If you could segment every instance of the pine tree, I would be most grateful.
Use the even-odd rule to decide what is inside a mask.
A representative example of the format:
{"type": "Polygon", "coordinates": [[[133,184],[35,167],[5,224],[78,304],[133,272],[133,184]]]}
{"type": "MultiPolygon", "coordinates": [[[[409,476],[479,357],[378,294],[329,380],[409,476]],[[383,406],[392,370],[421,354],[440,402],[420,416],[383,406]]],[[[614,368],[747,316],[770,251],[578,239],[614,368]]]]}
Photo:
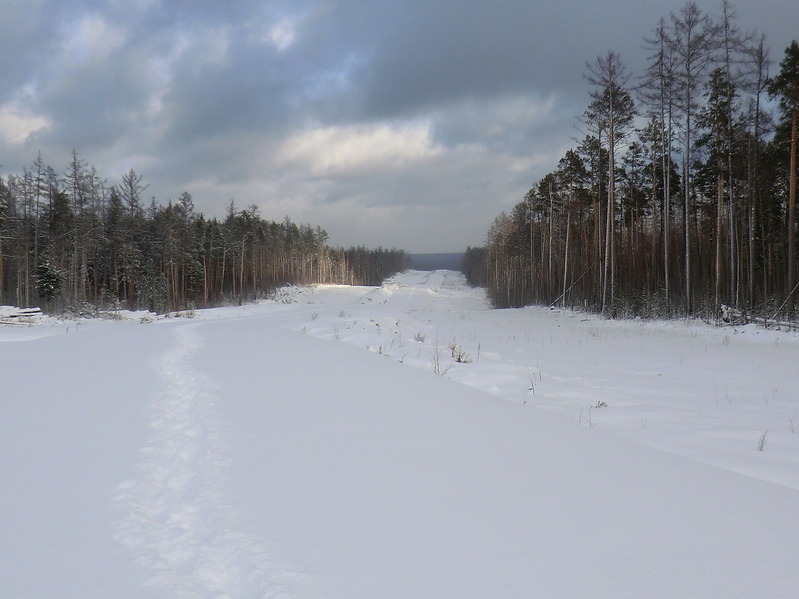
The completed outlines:
{"type": "Polygon", "coordinates": [[[616,152],[630,131],[635,115],[635,106],[627,87],[631,77],[627,72],[618,54],[609,51],[606,55],[597,57],[595,63],[587,65],[587,78],[593,87],[591,94],[592,101],[587,113],[589,119],[597,123],[599,129],[606,131],[606,142],[609,159],[608,170],[609,178],[606,215],[605,250],[605,263],[603,277],[602,308],[603,313],[612,312],[615,296],[616,285],[615,232],[616,190],[615,180],[616,172],[616,152]]]}
{"type": "Polygon", "coordinates": [[[691,222],[693,214],[693,147],[695,136],[695,120],[699,107],[700,94],[717,45],[718,27],[708,15],[703,13],[694,2],[689,2],[676,14],[671,14],[671,27],[667,34],[668,45],[675,59],[675,81],[678,92],[676,104],[682,115],[683,139],[684,244],[684,255],[685,307],[687,313],[692,313],[694,308],[692,290],[692,259],[691,222]]]}
{"type": "Polygon", "coordinates": [[[785,56],[780,65],[780,73],[771,80],[768,88],[771,95],[780,97],[780,107],[791,122],[789,178],[789,191],[787,223],[788,236],[787,245],[787,310],[792,311],[795,303],[796,283],[796,213],[797,161],[797,139],[799,135],[799,44],[794,40],[785,51],[785,56]]]}

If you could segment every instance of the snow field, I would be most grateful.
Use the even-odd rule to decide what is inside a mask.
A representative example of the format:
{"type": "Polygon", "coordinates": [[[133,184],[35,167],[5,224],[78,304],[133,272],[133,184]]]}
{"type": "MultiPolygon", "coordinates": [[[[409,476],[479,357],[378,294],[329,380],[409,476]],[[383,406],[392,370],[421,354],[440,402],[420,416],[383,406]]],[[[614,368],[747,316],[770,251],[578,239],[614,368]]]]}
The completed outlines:
{"type": "Polygon", "coordinates": [[[352,290],[336,301],[334,287],[305,291],[297,300],[321,305],[315,318],[296,325],[311,335],[357,345],[418,368],[435,371],[436,354],[443,376],[507,399],[553,411],[577,423],[716,466],[799,489],[799,334],[765,330],[752,326],[719,328],[694,322],[607,321],[592,315],[533,307],[517,310],[489,310],[482,291],[466,287],[460,274],[444,271],[404,274],[379,290],[363,289],[363,295],[341,309],[352,290]],[[465,357],[466,362],[457,362],[450,347],[465,357]]]}
{"type": "Polygon", "coordinates": [[[622,323],[539,309],[489,311],[479,290],[466,289],[459,274],[406,272],[381,288],[318,287],[283,291],[282,301],[197,312],[195,319],[107,322],[32,326],[29,338],[0,328],[3,381],[0,403],[0,514],[0,597],[14,599],[187,598],[405,599],[557,597],[636,598],[796,597],[799,532],[795,434],[781,420],[794,404],[796,339],[783,333],[679,323],[622,323]],[[764,446],[758,449],[760,427],[770,427],[764,446]]]}
{"type": "Polygon", "coordinates": [[[238,451],[231,470],[235,487],[253,528],[269,538],[313,580],[314,597],[516,597],[520,596],[665,597],[741,596],[767,588],[771,596],[789,596],[798,525],[783,519],[798,503],[796,491],[763,483],[633,445],[522,404],[498,401],[477,391],[342,344],[321,343],[285,329],[241,321],[207,328],[208,340],[199,364],[223,388],[232,388],[243,375],[249,383],[221,409],[223,417],[236,423],[238,451]],[[234,340],[249,349],[248,358],[223,352],[234,340]],[[298,355],[307,367],[306,376],[296,376],[298,355]]]}

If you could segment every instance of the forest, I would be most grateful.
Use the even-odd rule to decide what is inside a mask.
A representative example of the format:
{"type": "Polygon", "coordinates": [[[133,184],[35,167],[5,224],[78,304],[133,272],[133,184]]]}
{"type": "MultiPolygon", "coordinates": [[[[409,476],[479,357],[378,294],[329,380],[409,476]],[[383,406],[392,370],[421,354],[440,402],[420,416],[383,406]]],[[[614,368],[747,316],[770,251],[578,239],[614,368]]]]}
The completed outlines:
{"type": "Polygon", "coordinates": [[[287,218],[281,222],[263,220],[256,205],[239,210],[231,199],[223,221],[196,212],[191,195],[187,192],[165,205],[143,198],[148,187],[133,169],[111,186],[75,150],[63,174],[45,164],[40,154],[22,174],[0,177],[0,305],[37,306],[48,311],[87,314],[102,308],[148,309],[158,313],[248,301],[263,297],[280,285],[320,283],[379,285],[384,278],[407,267],[407,257],[402,249],[330,248],[327,234],[322,228],[295,224],[287,218]]]}
{"type": "Polygon", "coordinates": [[[796,153],[799,110],[799,45],[794,41],[773,66],[764,35],[746,31],[737,22],[733,5],[724,0],[718,14],[705,13],[692,2],[659,21],[642,42],[648,57],[644,73],[631,73],[613,50],[587,63],[584,72],[590,100],[578,123],[582,138],[562,157],[553,171],[534,184],[509,213],[501,213],[490,225],[484,247],[468,249],[463,268],[472,284],[486,286],[495,307],[537,304],[579,307],[611,316],[668,316],[693,315],[714,318],[724,315],[796,318],[797,293],[796,228],[796,153]]]}

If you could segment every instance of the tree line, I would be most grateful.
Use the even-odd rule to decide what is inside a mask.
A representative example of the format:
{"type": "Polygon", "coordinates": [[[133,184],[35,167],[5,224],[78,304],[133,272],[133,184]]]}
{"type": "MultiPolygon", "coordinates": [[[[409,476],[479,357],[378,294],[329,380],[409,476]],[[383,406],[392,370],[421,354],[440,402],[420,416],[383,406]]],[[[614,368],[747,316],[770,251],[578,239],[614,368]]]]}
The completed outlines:
{"type": "Polygon", "coordinates": [[[608,52],[585,66],[591,100],[580,120],[583,139],[563,156],[555,170],[542,178],[509,213],[501,213],[490,226],[484,248],[468,248],[464,267],[472,282],[486,286],[495,306],[504,307],[535,303],[585,307],[609,315],[637,315],[718,314],[723,304],[745,312],[795,315],[797,293],[796,230],[796,153],[799,110],[799,45],[795,41],[786,49],[777,73],[770,77],[770,55],[763,36],[740,30],[732,5],[724,0],[719,15],[705,13],[692,1],[659,22],[644,42],[649,55],[644,73],[630,74],[617,52],[608,52]]]}
{"type": "Polygon", "coordinates": [[[40,154],[22,173],[0,178],[0,304],[41,307],[48,310],[79,310],[116,306],[162,312],[251,300],[263,297],[279,285],[319,283],[379,285],[384,278],[407,267],[407,256],[402,249],[330,248],[325,230],[289,221],[275,222],[262,219],[256,206],[239,209],[229,200],[225,219],[209,218],[196,211],[190,194],[184,192],[176,201],[161,205],[154,198],[147,204],[143,176],[131,170],[111,186],[75,151],[63,174],[44,163],[40,154]]]}

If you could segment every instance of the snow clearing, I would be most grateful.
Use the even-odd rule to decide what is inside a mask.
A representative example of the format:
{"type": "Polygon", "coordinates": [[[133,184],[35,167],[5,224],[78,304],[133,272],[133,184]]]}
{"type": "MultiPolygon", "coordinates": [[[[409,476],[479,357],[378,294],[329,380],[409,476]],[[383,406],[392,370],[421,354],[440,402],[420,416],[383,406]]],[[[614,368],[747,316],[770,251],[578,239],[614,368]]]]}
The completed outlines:
{"type": "Polygon", "coordinates": [[[0,596],[11,599],[226,599],[401,599],[558,597],[635,598],[794,597],[799,583],[799,519],[799,336],[755,327],[719,328],[695,322],[609,321],[587,314],[538,308],[491,311],[481,290],[468,288],[459,273],[407,271],[377,288],[332,286],[282,289],[271,301],[162,318],[140,313],[113,320],[60,320],[36,314],[26,325],[0,325],[1,399],[0,596]]]}

